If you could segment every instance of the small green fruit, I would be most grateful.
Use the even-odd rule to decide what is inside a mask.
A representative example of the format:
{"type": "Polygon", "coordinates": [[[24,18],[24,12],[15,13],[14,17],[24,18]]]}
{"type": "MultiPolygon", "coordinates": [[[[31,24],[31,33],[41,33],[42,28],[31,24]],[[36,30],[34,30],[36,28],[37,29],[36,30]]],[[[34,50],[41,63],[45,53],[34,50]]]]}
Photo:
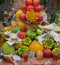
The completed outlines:
{"type": "Polygon", "coordinates": [[[43,30],[37,29],[36,33],[38,34],[36,35],[42,35],[43,32],[41,31],[43,30]]]}

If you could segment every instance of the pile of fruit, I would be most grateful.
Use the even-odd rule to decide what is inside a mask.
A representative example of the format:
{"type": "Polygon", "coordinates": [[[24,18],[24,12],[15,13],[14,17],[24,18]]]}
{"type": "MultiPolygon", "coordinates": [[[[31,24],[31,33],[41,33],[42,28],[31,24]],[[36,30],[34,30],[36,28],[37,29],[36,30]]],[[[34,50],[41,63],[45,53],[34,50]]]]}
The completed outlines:
{"type": "Polygon", "coordinates": [[[25,3],[21,6],[21,10],[18,10],[16,13],[16,18],[19,20],[23,21],[27,21],[31,23],[34,22],[40,22],[44,20],[44,15],[47,13],[43,10],[43,6],[41,5],[40,4],[40,0],[25,0],[25,3]]]}
{"type": "Polygon", "coordinates": [[[2,50],[2,53],[6,54],[4,55],[8,55],[12,54],[13,55],[16,50],[18,52],[14,54],[16,54],[20,56],[22,56],[26,53],[30,53],[31,52],[35,53],[36,56],[35,57],[39,60],[43,58],[44,57],[49,57],[47,58],[54,56],[56,56],[60,58],[60,46],[58,46],[56,41],[51,37],[50,38],[48,34],[47,38],[46,36],[42,42],[39,41],[37,37],[41,36],[42,35],[46,33],[41,29],[37,27],[32,28],[27,24],[25,24],[21,22],[15,22],[13,26],[13,22],[10,26],[6,27],[5,26],[5,31],[2,33],[6,36],[5,39],[6,39],[4,43],[3,42],[3,46],[1,46],[2,50]]]}
{"type": "MultiPolygon", "coordinates": [[[[12,22],[11,25],[7,26],[4,28],[4,32],[0,33],[0,35],[1,33],[3,37],[1,39],[1,40],[0,39],[1,44],[3,45],[0,46],[2,49],[2,53],[5,55],[12,55],[10,54],[15,55],[13,54],[18,55],[22,57],[25,53],[31,54],[29,53],[32,52],[34,53],[36,58],[39,60],[43,59],[43,57],[47,57],[47,58],[51,57],[55,57],[60,58],[60,47],[57,43],[55,39],[53,37],[49,36],[49,34],[45,37],[43,38],[42,42],[40,42],[42,38],[42,35],[43,37],[45,33],[48,33],[43,31],[45,30],[38,27],[33,27],[32,29],[31,25],[23,23],[24,22],[21,22],[26,20],[30,22],[39,22],[43,21],[43,14],[45,14],[45,12],[41,10],[43,10],[43,8],[40,4],[39,6],[39,1],[41,0],[25,0],[25,4],[22,5],[21,10],[18,10],[16,13],[16,18],[22,21],[13,22],[15,23],[12,22]],[[1,42],[1,41],[4,40],[2,41],[4,42],[1,42]],[[39,36],[39,40],[38,38],[39,36]],[[4,36],[4,39],[3,38],[4,36]]],[[[45,23],[44,25],[46,25],[45,23]]],[[[3,58],[5,58],[4,56],[3,58]]]]}
{"type": "MultiPolygon", "coordinates": [[[[7,41],[3,44],[3,46],[2,46],[2,50],[4,54],[11,54],[13,52],[17,50],[18,51],[18,55],[22,56],[24,53],[27,53],[29,52],[32,51],[36,53],[38,50],[41,50],[42,51],[43,50],[43,45],[41,44],[37,41],[37,36],[42,35],[44,32],[40,29],[39,28],[29,28],[29,29],[26,29],[26,27],[24,30],[26,29],[26,31],[23,31],[23,30],[22,31],[20,27],[16,26],[16,27],[13,27],[11,26],[12,28],[10,30],[6,29],[6,27],[5,27],[5,33],[4,34],[8,36],[8,38],[7,41]],[[8,48],[10,49],[7,51],[8,48]],[[6,47],[8,47],[6,48],[6,47]],[[35,47],[37,47],[35,48],[35,47]],[[35,45],[35,46],[34,46],[35,45]],[[34,47],[33,46],[34,46],[34,47]]],[[[17,23],[17,22],[16,22],[17,23]]],[[[27,24],[26,25],[27,25],[27,24]]]]}

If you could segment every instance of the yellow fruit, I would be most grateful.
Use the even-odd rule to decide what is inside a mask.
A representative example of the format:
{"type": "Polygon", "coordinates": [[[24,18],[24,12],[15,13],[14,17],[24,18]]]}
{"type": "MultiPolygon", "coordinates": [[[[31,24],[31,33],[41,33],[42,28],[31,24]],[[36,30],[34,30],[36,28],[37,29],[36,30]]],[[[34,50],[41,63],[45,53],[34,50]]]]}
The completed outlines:
{"type": "Polygon", "coordinates": [[[34,10],[30,10],[32,11],[27,11],[26,13],[26,17],[27,21],[32,22],[36,22],[37,20],[36,16],[37,17],[36,11],[35,13],[34,10]]]}
{"type": "Polygon", "coordinates": [[[18,49],[22,46],[22,42],[20,42],[14,45],[16,49],[18,49]]]}
{"type": "Polygon", "coordinates": [[[21,30],[25,29],[24,28],[24,23],[21,21],[17,22],[16,21],[16,25],[19,27],[20,27],[21,30]]]}
{"type": "Polygon", "coordinates": [[[13,28],[11,26],[7,26],[7,28],[6,26],[4,30],[9,31],[13,28]]]}
{"type": "Polygon", "coordinates": [[[19,15],[23,13],[23,11],[22,10],[18,10],[15,15],[17,19],[19,19],[19,15]]]}
{"type": "Polygon", "coordinates": [[[36,56],[37,59],[40,60],[43,58],[43,52],[41,51],[37,51],[36,56]]]}
{"type": "Polygon", "coordinates": [[[36,40],[32,41],[32,42],[29,47],[30,51],[36,52],[40,50],[41,52],[43,50],[43,46],[37,41],[36,40]]]}

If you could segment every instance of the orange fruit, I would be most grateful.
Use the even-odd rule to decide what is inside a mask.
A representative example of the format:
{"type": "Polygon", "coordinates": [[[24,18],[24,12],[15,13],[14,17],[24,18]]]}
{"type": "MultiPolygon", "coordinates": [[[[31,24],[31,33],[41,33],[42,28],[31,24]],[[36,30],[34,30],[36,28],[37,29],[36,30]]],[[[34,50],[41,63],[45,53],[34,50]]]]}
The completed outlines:
{"type": "Polygon", "coordinates": [[[20,27],[21,30],[25,29],[24,28],[24,23],[21,21],[22,22],[18,21],[20,22],[16,22],[17,26],[20,27]]]}
{"type": "Polygon", "coordinates": [[[38,41],[34,40],[34,42],[33,40],[29,47],[30,51],[32,51],[36,53],[36,52],[40,50],[41,52],[43,49],[43,45],[41,45],[38,41]]]}

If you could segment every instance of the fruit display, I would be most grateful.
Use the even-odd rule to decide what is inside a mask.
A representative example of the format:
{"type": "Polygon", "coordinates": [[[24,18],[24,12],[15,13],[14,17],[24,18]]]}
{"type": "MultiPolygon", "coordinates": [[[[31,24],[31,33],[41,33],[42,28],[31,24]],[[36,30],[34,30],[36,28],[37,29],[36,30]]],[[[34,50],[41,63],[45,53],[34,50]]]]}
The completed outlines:
{"type": "Polygon", "coordinates": [[[53,56],[54,55],[53,52],[57,52],[56,53],[58,52],[53,49],[57,48],[60,49],[60,48],[59,44],[58,46],[56,40],[54,40],[56,39],[49,35],[52,33],[49,34],[45,37],[44,35],[48,33],[49,32],[44,32],[44,29],[38,28],[39,27],[34,27],[32,28],[29,24],[25,24],[22,22],[17,21],[16,23],[15,21],[15,25],[14,23],[11,23],[10,27],[11,25],[11,29],[9,31],[7,28],[3,34],[8,36],[8,39],[5,40],[7,41],[3,44],[2,48],[2,52],[7,55],[12,54],[13,54],[13,52],[17,51],[17,54],[20,56],[22,56],[26,53],[30,54],[28,53],[31,52],[35,53],[36,56],[34,56],[38,59],[36,60],[40,60],[44,58],[43,57],[47,58],[46,57],[48,58],[53,56]],[[12,24],[13,24],[16,26],[12,26],[12,24]],[[36,38],[39,37],[39,40],[36,38]],[[42,42],[39,41],[43,40],[42,41],[42,42]],[[9,48],[9,50],[6,49],[9,48]],[[42,38],[43,36],[44,38],[42,38]]]}
{"type": "Polygon", "coordinates": [[[43,9],[44,9],[42,5],[40,5],[40,0],[25,0],[25,3],[21,6],[21,10],[19,10],[17,11],[15,16],[16,16],[17,19],[22,21],[26,21],[30,23],[38,22],[42,22],[45,18],[45,15],[48,15],[45,13],[43,14],[39,12],[42,12],[40,11],[45,12],[43,9]]]}
{"type": "MultiPolygon", "coordinates": [[[[33,28],[28,24],[25,23],[25,24],[22,22],[17,21],[16,23],[15,21],[15,26],[12,26],[13,22],[10,26],[11,26],[11,29],[10,30],[6,29],[3,34],[8,36],[6,39],[5,43],[4,41],[2,48],[1,46],[2,50],[2,53],[5,55],[11,55],[9,54],[13,55],[14,55],[14,54],[24,58],[25,59],[27,58],[23,55],[26,54],[28,54],[28,58],[27,59],[29,58],[29,53],[32,52],[36,55],[34,57],[38,60],[43,60],[43,58],[52,58],[53,59],[54,58],[55,60],[55,57],[60,58],[60,46],[57,44],[59,44],[53,36],[54,36],[55,35],[56,36],[55,34],[51,33],[48,33],[51,31],[47,32],[44,32],[44,29],[37,27],[33,27],[33,28]],[[36,38],[39,37],[39,40],[36,38]],[[52,37],[51,34],[53,35],[52,37]]],[[[33,55],[32,53],[31,55],[33,55]]]]}
{"type": "MultiPolygon", "coordinates": [[[[38,60],[43,60],[44,57],[44,59],[47,58],[53,58],[54,56],[58,56],[56,57],[60,58],[60,34],[58,33],[54,30],[54,26],[57,28],[55,29],[59,28],[55,26],[59,26],[55,23],[57,22],[52,23],[51,25],[47,22],[47,18],[46,13],[43,9],[43,6],[39,4],[40,0],[25,0],[25,2],[21,7],[21,9],[16,11],[15,15],[16,19],[16,21],[11,21],[11,24],[8,26],[4,27],[3,36],[4,37],[0,38],[0,43],[2,51],[1,53],[4,53],[2,54],[7,55],[7,57],[3,57],[5,58],[1,57],[4,59],[7,59],[7,61],[11,59],[9,58],[8,57],[9,54],[9,56],[12,55],[12,56],[16,55],[22,58],[21,60],[24,59],[22,60],[27,60],[27,62],[33,58],[34,59],[36,58],[38,60]],[[37,26],[37,22],[39,23],[37,26]],[[30,22],[31,24],[28,23],[30,22]],[[47,30],[49,31],[44,31],[47,30]]],[[[13,61],[12,63],[14,63],[13,61]]]]}

